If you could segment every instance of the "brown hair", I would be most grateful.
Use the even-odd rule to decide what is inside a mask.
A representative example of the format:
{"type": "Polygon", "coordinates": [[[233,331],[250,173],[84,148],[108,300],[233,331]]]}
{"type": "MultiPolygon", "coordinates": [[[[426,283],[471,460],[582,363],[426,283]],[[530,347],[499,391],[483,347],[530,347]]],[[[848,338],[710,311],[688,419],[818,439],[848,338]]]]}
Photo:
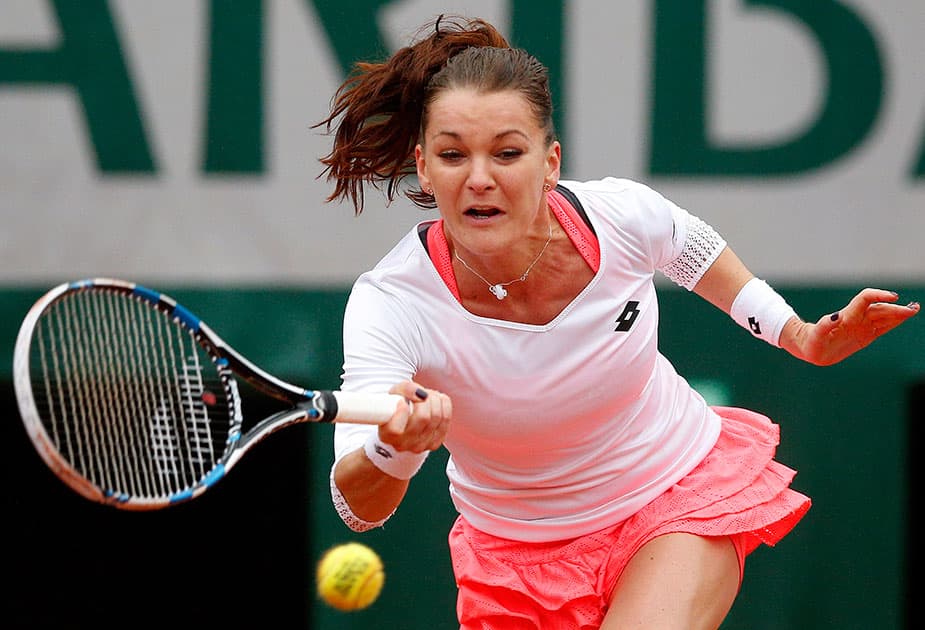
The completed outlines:
{"type": "MultiPolygon", "coordinates": [[[[511,88],[520,92],[529,100],[550,144],[555,138],[547,70],[537,59],[522,50],[512,48],[495,27],[483,20],[441,16],[421,29],[415,43],[399,50],[383,63],[358,62],[334,95],[329,116],[312,127],[325,126],[329,134],[335,128],[333,149],[321,161],[325,168],[321,175],[336,182],[334,191],[327,200],[350,199],[357,215],[362,212],[364,201],[363,185],[368,182],[379,190],[385,183],[387,200],[392,203],[405,177],[416,174],[414,149],[426,124],[428,106],[441,91],[457,87],[473,87],[489,93],[511,88]]],[[[421,208],[435,208],[434,198],[415,187],[404,192],[411,201],[421,208]]]]}

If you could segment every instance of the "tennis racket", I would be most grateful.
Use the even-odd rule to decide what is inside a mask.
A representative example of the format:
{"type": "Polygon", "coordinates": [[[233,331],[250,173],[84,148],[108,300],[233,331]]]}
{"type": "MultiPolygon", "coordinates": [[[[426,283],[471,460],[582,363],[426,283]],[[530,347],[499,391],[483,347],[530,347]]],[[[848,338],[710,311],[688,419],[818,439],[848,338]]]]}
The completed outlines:
{"type": "Polygon", "coordinates": [[[383,424],[405,399],[397,395],[308,390],[289,384],[259,369],[226,344],[204,322],[168,296],[128,281],[100,278],[67,283],[55,287],[38,300],[23,320],[14,349],[14,384],[19,410],[31,441],[47,465],[63,481],[87,499],[129,510],[154,510],[195,498],[217,483],[251,447],[270,434],[293,424],[309,422],[344,422],[383,424]],[[287,403],[284,410],[262,419],[245,432],[240,384],[246,383],[256,391],[287,403]]]}

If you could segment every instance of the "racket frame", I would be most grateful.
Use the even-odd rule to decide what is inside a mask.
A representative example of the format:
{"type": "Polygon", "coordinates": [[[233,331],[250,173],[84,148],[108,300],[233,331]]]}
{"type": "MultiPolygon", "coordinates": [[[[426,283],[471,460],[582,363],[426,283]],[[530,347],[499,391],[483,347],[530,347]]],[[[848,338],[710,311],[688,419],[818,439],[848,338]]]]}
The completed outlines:
{"type": "Polygon", "coordinates": [[[376,394],[306,389],[280,379],[258,367],[235,350],[197,316],[168,296],[133,282],[111,278],[92,278],[60,284],[48,291],[28,311],[21,325],[14,349],[13,377],[18,407],[28,435],[40,456],[52,472],[75,491],[90,500],[128,510],[148,510],[161,508],[198,497],[225,476],[247,451],[265,438],[284,427],[307,422],[327,423],[341,421],[378,425],[387,422],[401,401],[411,406],[402,396],[388,394],[376,394]],[[105,491],[76,470],[60,453],[42,422],[33,394],[30,355],[34,332],[44,313],[67,295],[86,290],[108,291],[132,297],[161,312],[191,334],[196,342],[209,356],[220,374],[233,408],[225,449],[212,468],[197,483],[182,491],[159,497],[131,497],[105,491]],[[238,390],[236,378],[242,379],[259,392],[288,404],[289,408],[266,417],[242,434],[244,422],[241,395],[238,390]]]}

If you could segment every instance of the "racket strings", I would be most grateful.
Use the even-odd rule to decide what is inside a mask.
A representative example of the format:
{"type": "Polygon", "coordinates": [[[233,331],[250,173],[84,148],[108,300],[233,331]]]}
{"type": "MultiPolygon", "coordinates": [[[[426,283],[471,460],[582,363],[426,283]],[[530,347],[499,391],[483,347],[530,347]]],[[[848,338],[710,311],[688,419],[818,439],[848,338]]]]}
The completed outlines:
{"type": "Polygon", "coordinates": [[[46,311],[36,329],[32,377],[37,406],[48,434],[69,466],[107,493],[135,497],[165,497],[193,487],[207,475],[225,453],[233,405],[227,399],[222,379],[205,350],[197,344],[193,334],[147,303],[113,291],[84,291],[67,296],[46,311]]]}

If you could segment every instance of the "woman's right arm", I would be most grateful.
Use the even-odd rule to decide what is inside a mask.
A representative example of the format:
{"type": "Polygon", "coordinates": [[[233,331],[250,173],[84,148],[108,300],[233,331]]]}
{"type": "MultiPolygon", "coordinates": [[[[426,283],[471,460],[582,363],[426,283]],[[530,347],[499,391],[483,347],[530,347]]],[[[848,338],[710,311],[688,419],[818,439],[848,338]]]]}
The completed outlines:
{"type": "Polygon", "coordinates": [[[352,522],[359,528],[366,529],[380,525],[392,515],[404,498],[410,479],[418,470],[430,452],[441,447],[448,431],[452,412],[452,404],[448,396],[440,392],[425,389],[413,381],[405,381],[393,387],[390,392],[404,397],[411,404],[400,405],[391,419],[368,436],[365,444],[348,452],[336,461],[333,472],[335,501],[342,500],[347,504],[338,509],[348,526],[352,522]],[[350,509],[346,515],[343,511],[345,507],[350,509]]]}
{"type": "Polygon", "coordinates": [[[334,482],[352,512],[357,518],[370,523],[378,523],[387,519],[398,507],[405,495],[410,480],[402,480],[387,474],[378,469],[366,455],[364,449],[360,448],[349,453],[337,462],[334,471],[334,482]]]}

